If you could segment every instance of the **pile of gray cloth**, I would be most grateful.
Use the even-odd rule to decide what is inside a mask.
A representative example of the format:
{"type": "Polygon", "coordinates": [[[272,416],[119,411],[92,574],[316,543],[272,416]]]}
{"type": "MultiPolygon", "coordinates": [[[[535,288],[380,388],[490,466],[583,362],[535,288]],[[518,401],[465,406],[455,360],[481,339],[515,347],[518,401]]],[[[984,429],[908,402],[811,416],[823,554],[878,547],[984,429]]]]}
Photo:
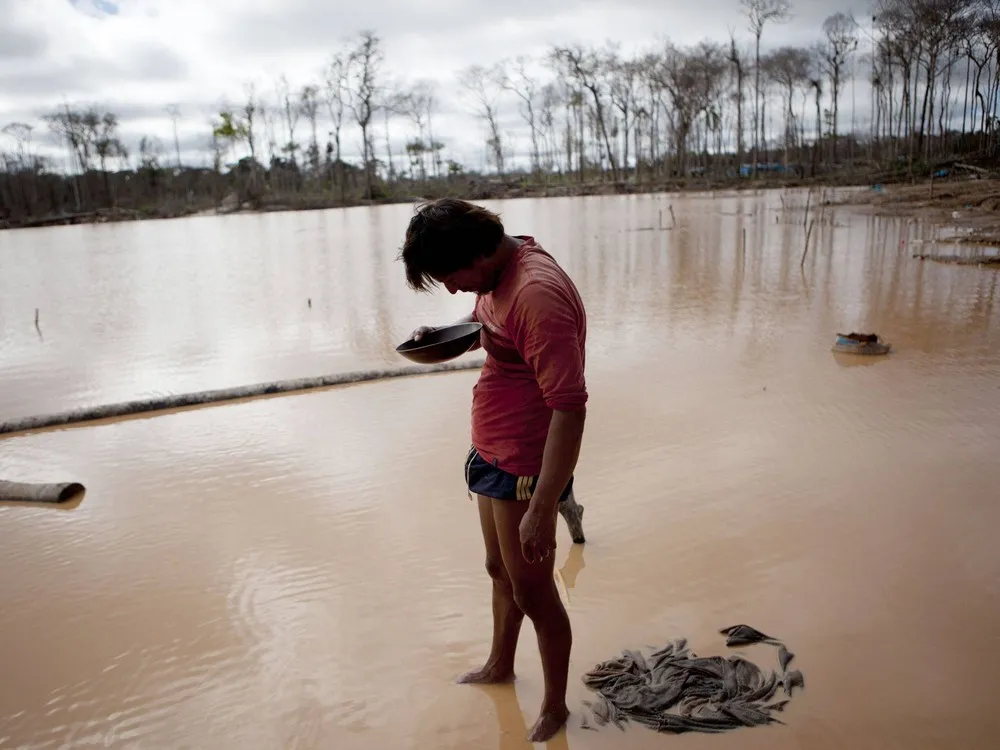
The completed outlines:
{"type": "MultiPolygon", "coordinates": [[[[719,631],[727,637],[727,647],[738,647],[763,642],[777,647],[780,672],[764,670],[740,655],[699,657],[689,651],[684,638],[646,655],[638,651],[625,650],[621,657],[601,663],[582,677],[584,684],[598,695],[596,701],[584,701],[598,727],[611,723],[621,729],[628,720],[663,733],[703,732],[718,733],[742,727],[781,722],[771,714],[786,707],[788,698],[771,702],[780,687],[789,698],[795,687],[804,688],[804,678],[799,670],[787,671],[793,656],[781,642],[747,625],[736,625],[719,631]]],[[[594,729],[585,716],[582,727],[594,729]]]]}

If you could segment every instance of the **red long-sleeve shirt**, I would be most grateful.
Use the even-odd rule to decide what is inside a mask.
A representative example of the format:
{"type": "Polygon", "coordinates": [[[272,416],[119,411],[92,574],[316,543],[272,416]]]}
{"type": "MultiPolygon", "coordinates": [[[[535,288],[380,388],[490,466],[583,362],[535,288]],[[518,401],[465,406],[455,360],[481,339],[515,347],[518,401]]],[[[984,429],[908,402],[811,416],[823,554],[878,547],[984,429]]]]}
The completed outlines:
{"type": "Polygon", "coordinates": [[[529,236],[517,236],[522,241],[493,292],[477,297],[474,316],[482,324],[481,343],[488,356],[472,394],[472,443],[483,458],[503,470],[519,476],[534,476],[540,472],[544,447],[553,410],[570,411],[583,409],[588,399],[585,376],[586,313],[574,283],[556,261],[529,236]]]}

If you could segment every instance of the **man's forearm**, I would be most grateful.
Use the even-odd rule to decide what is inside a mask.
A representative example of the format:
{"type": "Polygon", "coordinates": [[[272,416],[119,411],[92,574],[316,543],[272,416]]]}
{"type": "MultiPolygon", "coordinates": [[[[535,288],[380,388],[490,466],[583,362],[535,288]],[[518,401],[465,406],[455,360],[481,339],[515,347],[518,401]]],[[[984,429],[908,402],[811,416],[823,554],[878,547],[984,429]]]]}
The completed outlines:
{"type": "Polygon", "coordinates": [[[575,411],[554,411],[552,416],[544,449],[542,466],[530,505],[531,509],[545,514],[555,510],[561,495],[573,474],[580,452],[586,414],[586,409],[575,411]]]}

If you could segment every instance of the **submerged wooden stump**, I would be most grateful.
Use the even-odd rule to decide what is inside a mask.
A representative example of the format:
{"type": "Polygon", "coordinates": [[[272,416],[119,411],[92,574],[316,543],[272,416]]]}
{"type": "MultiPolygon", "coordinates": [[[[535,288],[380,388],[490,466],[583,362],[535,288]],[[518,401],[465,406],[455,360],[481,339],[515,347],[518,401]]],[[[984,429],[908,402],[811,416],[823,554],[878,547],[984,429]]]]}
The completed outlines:
{"type": "Polygon", "coordinates": [[[84,491],[84,485],[75,482],[59,483],[25,483],[0,480],[0,501],[6,501],[52,503],[56,504],[65,502],[77,494],[84,491]]]}
{"type": "Polygon", "coordinates": [[[558,510],[566,522],[570,532],[573,542],[577,544],[582,544],[586,542],[582,524],[582,518],[584,507],[576,502],[575,496],[572,490],[566,499],[559,503],[558,510]]]}

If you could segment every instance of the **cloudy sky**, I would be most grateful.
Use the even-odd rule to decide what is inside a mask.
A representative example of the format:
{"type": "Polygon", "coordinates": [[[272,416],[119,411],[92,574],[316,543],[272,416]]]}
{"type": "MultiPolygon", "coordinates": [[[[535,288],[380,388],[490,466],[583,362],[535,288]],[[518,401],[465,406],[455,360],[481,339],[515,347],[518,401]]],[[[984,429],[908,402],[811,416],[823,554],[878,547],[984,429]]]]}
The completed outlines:
{"type": "MultiPolygon", "coordinates": [[[[123,139],[133,149],[142,135],[156,136],[172,155],[174,131],[165,107],[173,103],[180,107],[179,137],[185,162],[208,163],[209,121],[224,100],[238,104],[246,83],[253,82],[261,93],[272,97],[278,77],[284,73],[293,89],[317,80],[329,56],[362,29],[372,29],[383,39],[385,77],[403,83],[425,78],[436,82],[440,113],[435,118],[435,136],[447,144],[446,155],[474,167],[482,166],[482,127],[458,89],[455,76],[464,67],[474,63],[488,65],[504,57],[543,54],[552,44],[620,42],[623,53],[654,48],[665,38],[683,46],[706,38],[725,40],[731,27],[749,45],[751,41],[738,0],[602,0],[406,0],[367,0],[358,4],[339,0],[0,0],[0,125],[15,121],[37,125],[32,138],[38,151],[55,153],[40,115],[63,104],[95,104],[119,114],[123,139]]],[[[764,33],[765,45],[809,44],[818,38],[823,19],[837,11],[853,11],[859,19],[869,16],[867,0],[855,0],[854,6],[834,0],[793,0],[793,20],[764,33]]],[[[509,135],[525,148],[514,101],[509,102],[506,119],[509,135]]],[[[360,136],[353,129],[345,133],[345,156],[360,153],[360,136]]],[[[307,127],[300,123],[297,135],[304,141],[307,127]]],[[[399,139],[407,135],[401,122],[399,139]]],[[[9,139],[0,148],[12,148],[9,139]]]]}

